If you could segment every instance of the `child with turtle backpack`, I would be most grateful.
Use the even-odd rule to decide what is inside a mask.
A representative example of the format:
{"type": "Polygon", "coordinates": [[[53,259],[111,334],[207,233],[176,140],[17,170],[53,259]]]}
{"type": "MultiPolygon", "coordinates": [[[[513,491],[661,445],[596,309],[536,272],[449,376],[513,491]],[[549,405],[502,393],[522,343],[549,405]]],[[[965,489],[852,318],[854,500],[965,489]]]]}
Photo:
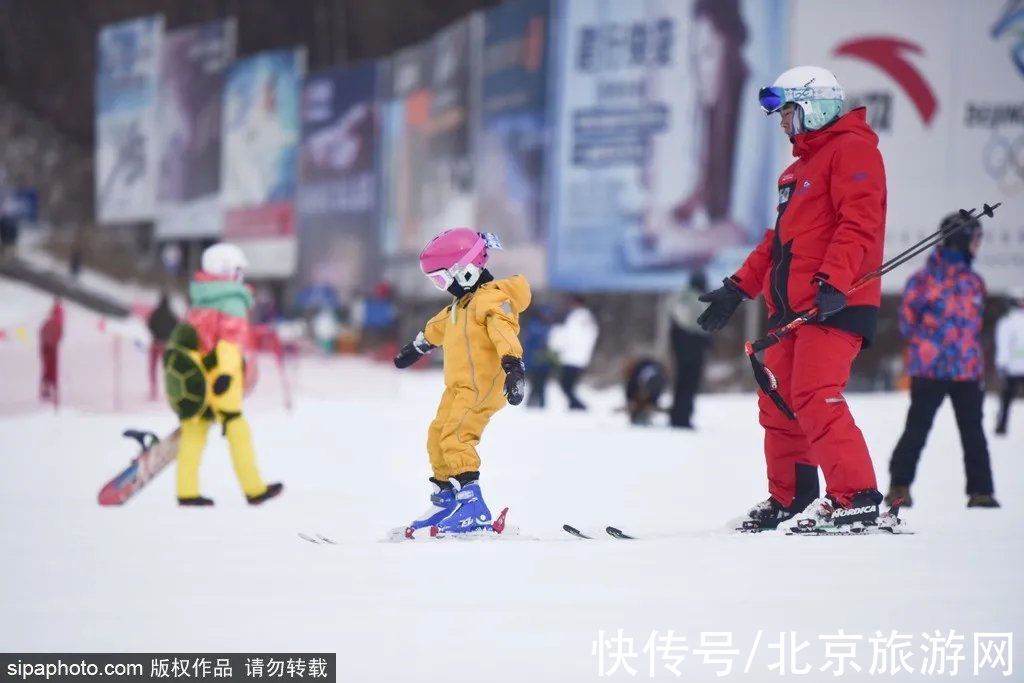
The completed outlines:
{"type": "Polygon", "coordinates": [[[527,281],[519,275],[497,281],[486,268],[489,249],[501,249],[496,236],[458,227],[433,237],[419,256],[421,270],[436,287],[453,295],[452,302],[429,320],[413,341],[405,345],[394,359],[397,368],[407,368],[437,347],[443,348],[445,389],[435,418],[428,429],[427,449],[433,474],[431,504],[426,513],[392,534],[397,538],[411,538],[422,529],[431,536],[472,532],[501,532],[504,527],[504,510],[495,520],[483,498],[479,481],[480,459],[476,448],[491,417],[507,403],[518,405],[524,398],[525,370],[519,338],[519,316],[528,306],[532,297],[527,281]]]}
{"type": "Polygon", "coordinates": [[[221,243],[207,248],[202,255],[202,269],[195,274],[189,290],[191,306],[185,320],[173,330],[163,359],[167,399],[182,423],[177,463],[177,497],[180,506],[211,506],[214,501],[200,494],[198,470],[210,426],[216,421],[227,439],[236,475],[249,504],[257,505],[278,495],[284,487],[279,483],[265,484],[257,469],[249,424],[242,414],[245,364],[243,354],[249,339],[248,313],[253,304],[252,294],[243,283],[243,269],[248,265],[244,255],[236,245],[221,243]]]}

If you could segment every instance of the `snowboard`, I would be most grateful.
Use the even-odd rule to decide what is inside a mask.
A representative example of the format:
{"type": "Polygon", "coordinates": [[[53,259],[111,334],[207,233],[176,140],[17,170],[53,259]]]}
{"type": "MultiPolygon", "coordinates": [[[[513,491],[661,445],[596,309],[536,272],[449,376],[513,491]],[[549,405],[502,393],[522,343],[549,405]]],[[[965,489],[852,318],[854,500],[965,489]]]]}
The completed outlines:
{"type": "Polygon", "coordinates": [[[154,432],[129,429],[124,432],[123,436],[133,439],[139,443],[141,451],[126,468],[109,481],[100,491],[98,497],[99,504],[103,506],[119,505],[123,504],[161,472],[177,456],[180,428],[161,440],[154,432]]]}

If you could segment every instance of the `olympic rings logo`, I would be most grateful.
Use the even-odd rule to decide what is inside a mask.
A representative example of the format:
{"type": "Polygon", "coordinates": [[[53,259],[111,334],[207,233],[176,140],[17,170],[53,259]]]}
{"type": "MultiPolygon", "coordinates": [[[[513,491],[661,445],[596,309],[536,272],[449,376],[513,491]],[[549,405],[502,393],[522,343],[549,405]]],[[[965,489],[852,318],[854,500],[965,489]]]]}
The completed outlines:
{"type": "Polygon", "coordinates": [[[997,131],[993,131],[983,150],[983,164],[988,175],[996,181],[1000,189],[1009,194],[1017,194],[1024,191],[1024,130],[1012,138],[997,131]]]}

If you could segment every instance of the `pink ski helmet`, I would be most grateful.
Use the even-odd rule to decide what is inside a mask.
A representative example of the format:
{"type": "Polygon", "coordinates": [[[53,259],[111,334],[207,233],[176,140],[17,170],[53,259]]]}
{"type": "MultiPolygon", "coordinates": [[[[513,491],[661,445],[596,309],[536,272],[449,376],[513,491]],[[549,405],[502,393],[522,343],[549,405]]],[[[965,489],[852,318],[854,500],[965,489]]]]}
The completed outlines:
{"type": "Polygon", "coordinates": [[[471,287],[475,284],[488,260],[488,247],[501,249],[500,242],[492,235],[479,233],[469,228],[455,228],[443,232],[434,237],[421,252],[419,258],[421,270],[439,290],[445,291],[455,282],[466,288],[471,287]]]}

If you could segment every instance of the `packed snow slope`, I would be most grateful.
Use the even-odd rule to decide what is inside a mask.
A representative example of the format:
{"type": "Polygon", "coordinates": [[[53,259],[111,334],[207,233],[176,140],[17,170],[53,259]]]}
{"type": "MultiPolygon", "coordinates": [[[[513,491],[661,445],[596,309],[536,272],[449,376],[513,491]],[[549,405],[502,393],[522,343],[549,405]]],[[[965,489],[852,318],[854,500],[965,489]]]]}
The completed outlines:
{"type": "MultiPolygon", "coordinates": [[[[387,543],[381,538],[427,507],[425,434],[442,387],[438,370],[401,372],[361,361],[306,359],[293,368],[297,409],[288,415],[272,390],[257,391],[249,412],[263,475],[286,484],[284,495],[260,508],[248,508],[234,480],[224,440],[213,431],[201,472],[202,491],[218,503],[211,509],[180,509],[175,505],[173,467],[122,508],[99,508],[95,494],[135,453],[119,433],[127,426],[170,432],[175,420],[158,404],[145,404],[129,415],[46,410],[0,416],[0,648],[6,651],[337,652],[342,681],[593,681],[615,664],[608,641],[595,646],[598,635],[631,637],[637,657],[625,660],[641,678],[649,678],[649,655],[641,652],[652,631],[686,637],[690,652],[678,668],[685,680],[715,680],[716,666],[697,653],[702,632],[731,632],[737,654],[728,680],[775,680],[780,631],[811,644],[796,654],[796,664],[816,667],[809,680],[832,678],[820,635],[860,634],[852,680],[873,680],[870,638],[895,631],[912,636],[913,675],[882,676],[890,680],[920,680],[925,632],[966,636],[958,674],[977,680],[1014,680],[989,671],[973,677],[973,633],[1023,631],[1024,405],[1013,415],[1009,437],[990,440],[1000,510],[966,510],[959,442],[949,406],[940,411],[914,486],[915,507],[904,514],[915,535],[830,538],[726,534],[725,523],[766,495],[754,396],[701,396],[695,433],[627,426],[618,393],[589,394],[591,413],[570,415],[553,387],[547,412],[507,407],[492,422],[481,445],[483,491],[493,511],[507,505],[521,535],[502,540],[387,543]],[[599,540],[579,541],[560,531],[565,521],[599,534],[599,540]],[[636,541],[612,540],[600,531],[610,523],[643,537],[636,541]],[[315,545],[297,538],[298,531],[332,537],[339,545],[315,545]]],[[[871,448],[884,487],[887,458],[902,428],[908,398],[897,394],[848,397],[871,448]]],[[[657,679],[675,677],[660,654],[654,662],[657,679]]],[[[620,664],[610,678],[632,678],[620,664]]]]}

